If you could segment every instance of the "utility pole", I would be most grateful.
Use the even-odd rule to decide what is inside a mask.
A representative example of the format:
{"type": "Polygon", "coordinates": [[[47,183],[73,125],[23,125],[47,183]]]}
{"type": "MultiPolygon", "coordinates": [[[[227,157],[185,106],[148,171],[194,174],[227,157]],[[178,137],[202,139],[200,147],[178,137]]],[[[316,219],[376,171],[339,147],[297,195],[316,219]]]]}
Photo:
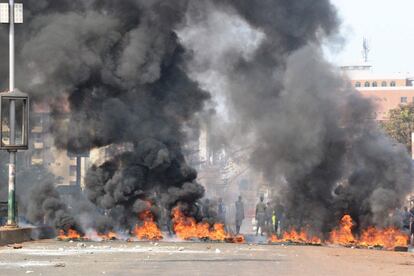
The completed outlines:
{"type": "MultiPolygon", "coordinates": [[[[16,176],[16,150],[9,150],[9,169],[8,192],[8,215],[7,226],[12,227],[17,227],[16,216],[16,194],[15,190],[16,176]]],[[[14,0],[9,0],[10,19],[9,28],[9,92],[14,92],[15,88],[15,48],[14,25],[14,0]]],[[[14,143],[15,139],[15,100],[10,100],[10,143],[14,143]]]]}
{"type": "Polygon", "coordinates": [[[365,36],[363,39],[363,52],[362,50],[363,58],[363,59],[366,64],[369,60],[369,54],[371,49],[370,48],[368,40],[365,36]]]}
{"type": "Polygon", "coordinates": [[[16,4],[14,0],[9,0],[8,3],[0,3],[0,23],[9,23],[9,91],[4,93],[0,93],[0,148],[9,151],[9,163],[8,167],[9,171],[8,188],[8,216],[6,228],[17,228],[16,212],[17,208],[16,203],[16,154],[19,149],[24,150],[28,148],[28,117],[29,99],[27,95],[19,91],[15,88],[15,23],[23,23],[23,6],[20,2],[16,4]],[[16,125],[16,102],[19,102],[19,115],[22,110],[21,122],[16,125]],[[4,119],[1,110],[6,103],[9,103],[8,119],[4,119]],[[8,128],[9,136],[4,139],[3,136],[4,131],[3,126],[8,120],[8,128]],[[19,128],[19,133],[21,133],[21,137],[16,137],[16,127],[19,128]]]}

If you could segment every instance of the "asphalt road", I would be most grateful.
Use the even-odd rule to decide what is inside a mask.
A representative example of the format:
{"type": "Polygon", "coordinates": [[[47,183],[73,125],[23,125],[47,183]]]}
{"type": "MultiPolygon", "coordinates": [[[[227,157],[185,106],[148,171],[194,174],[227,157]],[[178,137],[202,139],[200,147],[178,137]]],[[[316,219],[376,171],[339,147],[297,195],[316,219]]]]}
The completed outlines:
{"type": "Polygon", "coordinates": [[[159,243],[137,242],[128,243],[119,241],[98,243],[92,242],[62,242],[52,240],[24,243],[22,249],[14,249],[10,247],[0,247],[0,275],[122,275],[298,275],[345,275],[349,276],[364,275],[414,275],[414,253],[404,253],[332,247],[316,247],[261,245],[209,243],[159,243]]]}

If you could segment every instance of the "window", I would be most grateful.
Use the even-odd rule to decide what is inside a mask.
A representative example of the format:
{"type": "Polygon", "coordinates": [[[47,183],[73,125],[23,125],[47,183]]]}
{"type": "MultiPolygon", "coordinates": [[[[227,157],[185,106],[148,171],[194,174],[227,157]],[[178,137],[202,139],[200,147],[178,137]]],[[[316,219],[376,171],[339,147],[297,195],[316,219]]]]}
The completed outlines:
{"type": "Polygon", "coordinates": [[[378,87],[377,82],[373,82],[372,85],[372,87],[377,87],[377,85],[378,87]]]}
{"type": "Polygon", "coordinates": [[[385,81],[384,80],[381,84],[382,87],[386,87],[387,86],[387,82],[385,81]]]}
{"type": "Polygon", "coordinates": [[[370,83],[368,82],[369,81],[365,82],[364,86],[366,87],[370,87],[370,83]]]}
{"type": "Polygon", "coordinates": [[[355,85],[355,87],[361,87],[361,83],[360,82],[356,82],[355,85]]]}
{"type": "Polygon", "coordinates": [[[395,81],[391,81],[390,85],[391,87],[395,87],[396,86],[396,82],[395,81]]]}
{"type": "Polygon", "coordinates": [[[406,97],[401,97],[401,103],[407,103],[408,102],[408,98],[406,97]]]}
{"type": "Polygon", "coordinates": [[[69,175],[72,176],[76,176],[77,172],[77,167],[75,166],[70,166],[69,171],[69,175]]]}

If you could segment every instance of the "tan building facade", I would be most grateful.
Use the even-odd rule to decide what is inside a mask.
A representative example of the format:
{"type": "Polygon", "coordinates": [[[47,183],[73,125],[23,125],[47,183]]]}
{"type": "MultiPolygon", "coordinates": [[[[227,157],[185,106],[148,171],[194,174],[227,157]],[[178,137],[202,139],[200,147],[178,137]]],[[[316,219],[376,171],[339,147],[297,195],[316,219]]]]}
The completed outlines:
{"type": "Polygon", "coordinates": [[[410,74],[399,73],[393,74],[377,74],[372,71],[372,67],[366,63],[362,65],[350,66],[344,66],[340,68],[351,81],[354,87],[364,96],[372,99],[376,107],[374,116],[376,120],[382,121],[388,119],[389,111],[396,108],[400,105],[414,102],[414,92],[413,79],[410,74]]]}

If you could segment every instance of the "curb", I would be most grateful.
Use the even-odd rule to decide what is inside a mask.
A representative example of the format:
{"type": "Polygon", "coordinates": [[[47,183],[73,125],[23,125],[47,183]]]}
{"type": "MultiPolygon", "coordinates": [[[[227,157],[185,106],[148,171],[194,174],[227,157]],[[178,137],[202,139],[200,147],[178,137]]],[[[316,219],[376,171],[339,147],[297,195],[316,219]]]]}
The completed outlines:
{"type": "Polygon", "coordinates": [[[47,227],[35,227],[33,228],[24,228],[10,229],[0,228],[0,246],[8,245],[9,244],[20,243],[34,240],[45,239],[54,237],[54,229],[47,227]]]}

